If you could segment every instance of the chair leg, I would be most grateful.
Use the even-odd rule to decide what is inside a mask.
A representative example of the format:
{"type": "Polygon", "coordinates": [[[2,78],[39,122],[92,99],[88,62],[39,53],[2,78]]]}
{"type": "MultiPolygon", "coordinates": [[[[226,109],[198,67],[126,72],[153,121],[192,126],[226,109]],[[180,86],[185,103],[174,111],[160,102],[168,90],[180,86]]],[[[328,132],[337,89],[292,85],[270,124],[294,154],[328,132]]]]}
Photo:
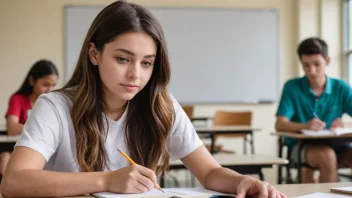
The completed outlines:
{"type": "MultiPolygon", "coordinates": [[[[282,152],[283,148],[283,143],[282,143],[283,141],[281,137],[279,137],[278,140],[278,147],[279,145],[278,152],[278,157],[281,158],[284,156],[282,154],[283,150],[282,152]]],[[[283,181],[281,180],[283,180],[282,175],[282,170],[283,166],[282,165],[278,165],[278,178],[277,180],[278,184],[282,184],[283,181]]]]}
{"type": "Polygon", "coordinates": [[[292,177],[290,170],[290,168],[288,164],[286,167],[286,184],[293,184],[294,183],[292,177]]]}

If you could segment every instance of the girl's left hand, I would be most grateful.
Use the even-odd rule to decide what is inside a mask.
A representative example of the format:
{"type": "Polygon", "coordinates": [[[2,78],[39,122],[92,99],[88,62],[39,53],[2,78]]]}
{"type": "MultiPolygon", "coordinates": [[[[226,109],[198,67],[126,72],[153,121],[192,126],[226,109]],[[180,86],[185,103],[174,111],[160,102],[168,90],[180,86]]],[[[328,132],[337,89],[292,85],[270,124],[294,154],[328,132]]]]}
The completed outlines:
{"type": "Polygon", "coordinates": [[[263,182],[254,178],[248,176],[244,176],[240,183],[237,187],[237,193],[236,198],[245,198],[246,196],[250,196],[258,198],[287,198],[284,194],[278,191],[272,186],[268,183],[267,182],[263,182]]]}

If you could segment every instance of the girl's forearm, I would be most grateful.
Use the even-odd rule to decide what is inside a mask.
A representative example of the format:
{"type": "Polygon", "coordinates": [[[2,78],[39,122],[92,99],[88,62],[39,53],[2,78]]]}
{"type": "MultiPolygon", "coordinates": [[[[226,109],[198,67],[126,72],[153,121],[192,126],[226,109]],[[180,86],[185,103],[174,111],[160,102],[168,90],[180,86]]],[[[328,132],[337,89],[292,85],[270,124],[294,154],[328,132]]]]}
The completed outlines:
{"type": "Polygon", "coordinates": [[[70,196],[80,195],[97,192],[106,191],[104,181],[105,176],[109,172],[101,172],[79,173],[68,173],[58,172],[39,170],[23,170],[5,174],[1,186],[1,192],[4,197],[47,197],[70,196]]]}
{"type": "Polygon", "coordinates": [[[205,184],[205,188],[220,192],[235,193],[236,193],[237,189],[237,187],[244,176],[236,172],[226,168],[220,168],[212,170],[206,178],[205,184]]]}

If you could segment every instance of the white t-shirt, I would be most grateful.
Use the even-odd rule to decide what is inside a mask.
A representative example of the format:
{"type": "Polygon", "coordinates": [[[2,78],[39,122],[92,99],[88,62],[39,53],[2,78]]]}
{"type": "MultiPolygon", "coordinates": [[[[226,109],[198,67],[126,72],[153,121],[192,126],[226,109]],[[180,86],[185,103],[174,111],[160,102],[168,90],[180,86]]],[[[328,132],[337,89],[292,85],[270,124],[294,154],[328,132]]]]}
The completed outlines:
{"type": "MultiPolygon", "coordinates": [[[[15,146],[24,146],[35,150],[43,155],[47,163],[43,170],[48,170],[64,172],[80,172],[80,168],[77,162],[76,153],[76,144],[75,131],[72,122],[70,111],[72,107],[72,101],[61,93],[57,92],[52,92],[47,94],[43,94],[38,98],[24,127],[23,133],[21,135],[15,146]]],[[[172,97],[175,111],[175,120],[170,133],[167,139],[167,146],[172,160],[176,160],[185,157],[203,144],[196,133],[194,127],[181,107],[176,100],[172,97]]],[[[124,134],[125,132],[123,128],[127,112],[127,108],[122,116],[118,121],[114,121],[108,118],[109,126],[105,147],[108,155],[108,165],[111,170],[116,170],[129,165],[128,161],[117,151],[117,147],[129,155],[125,142],[124,134]]]]}

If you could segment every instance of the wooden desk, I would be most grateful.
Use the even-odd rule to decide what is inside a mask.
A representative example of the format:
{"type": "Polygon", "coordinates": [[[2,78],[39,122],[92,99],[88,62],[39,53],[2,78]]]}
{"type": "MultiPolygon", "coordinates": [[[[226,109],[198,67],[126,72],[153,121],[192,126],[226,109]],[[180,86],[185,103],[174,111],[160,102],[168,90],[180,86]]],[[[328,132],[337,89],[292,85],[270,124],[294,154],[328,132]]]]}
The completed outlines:
{"type": "MultiPolygon", "coordinates": [[[[81,196],[67,197],[59,197],[62,198],[96,198],[93,196],[87,195],[83,195],[81,196]]],[[[0,198],[4,198],[3,197],[0,193],[0,198]]]]}
{"type": "Polygon", "coordinates": [[[278,190],[282,192],[288,197],[295,197],[310,194],[317,192],[333,194],[337,194],[336,193],[332,193],[330,192],[330,188],[339,187],[345,187],[352,186],[352,182],[347,182],[349,183],[330,183],[310,184],[294,184],[278,185],[274,185],[274,187],[278,190]]]}
{"type": "MultiPolygon", "coordinates": [[[[197,133],[201,135],[205,135],[211,139],[211,148],[210,152],[215,154],[215,148],[214,150],[215,144],[214,139],[216,134],[244,134],[252,136],[250,140],[251,144],[251,150],[253,155],[254,153],[254,146],[253,135],[253,131],[259,131],[262,129],[245,126],[221,126],[213,127],[195,126],[195,129],[197,133]]],[[[9,144],[10,140],[9,142],[5,136],[6,130],[1,131],[1,127],[0,129],[0,151],[9,151],[6,147],[6,150],[2,150],[3,144],[9,144]]],[[[244,143],[244,149],[246,154],[246,146],[244,143]]]]}
{"type": "MultiPolygon", "coordinates": [[[[200,126],[202,127],[195,126],[195,129],[198,134],[203,134],[208,135],[208,136],[211,140],[211,144],[210,153],[214,154],[215,152],[215,143],[214,138],[215,140],[215,135],[228,134],[245,134],[245,141],[247,141],[247,135],[251,136],[250,142],[251,144],[251,153],[253,154],[255,153],[254,149],[253,132],[256,131],[261,131],[261,129],[259,128],[255,128],[248,126],[239,126],[235,125],[237,126],[218,126],[206,127],[200,126]]],[[[246,153],[246,145],[244,142],[244,153],[246,153]]]]}
{"type": "Polygon", "coordinates": [[[18,140],[19,136],[14,136],[0,135],[0,152],[12,152],[17,140],[18,140]]]}
{"type": "Polygon", "coordinates": [[[204,116],[200,117],[201,116],[195,116],[197,117],[192,117],[191,119],[192,123],[194,121],[205,121],[212,120],[215,118],[213,117],[208,117],[204,116]]]}
{"type": "Polygon", "coordinates": [[[298,158],[297,165],[297,169],[298,173],[297,178],[298,176],[298,182],[301,183],[301,152],[304,146],[305,145],[309,143],[310,144],[320,144],[336,142],[342,142],[340,143],[348,142],[352,142],[352,134],[341,135],[337,135],[317,136],[311,136],[305,135],[301,133],[280,132],[275,132],[270,134],[281,137],[292,138],[297,140],[298,141],[298,145],[297,160],[298,158]]]}
{"type": "MultiPolygon", "coordinates": [[[[260,180],[264,181],[264,175],[262,171],[263,168],[271,168],[275,165],[283,165],[288,163],[288,160],[272,156],[263,155],[259,154],[253,155],[242,155],[232,154],[220,153],[218,154],[214,154],[213,156],[218,163],[222,166],[236,171],[242,174],[255,174],[260,176],[260,180]]],[[[170,162],[170,170],[185,169],[186,168],[180,159],[176,161],[170,162]]],[[[164,178],[162,176],[160,185],[163,186],[164,182],[164,178]]]]}
{"type": "Polygon", "coordinates": [[[335,135],[317,136],[310,136],[300,133],[281,132],[273,132],[272,135],[286,137],[293,138],[299,140],[322,140],[326,139],[325,140],[329,139],[340,140],[352,138],[352,134],[340,135],[335,135]]]}
{"type": "MultiPolygon", "coordinates": [[[[345,187],[352,186],[352,182],[348,182],[350,183],[333,183],[313,184],[296,184],[278,185],[274,185],[274,187],[278,190],[282,192],[288,197],[295,197],[310,194],[317,192],[333,194],[336,194],[330,192],[330,188],[339,187],[345,187]]],[[[92,196],[86,195],[87,196],[83,196],[69,197],[69,198],[92,198],[92,196]]],[[[198,196],[196,197],[200,198],[203,196],[198,196]]],[[[4,198],[1,196],[0,194],[0,198],[4,198]]],[[[68,198],[68,197],[64,197],[67,198],[68,198]]]]}
{"type": "Polygon", "coordinates": [[[6,127],[5,125],[0,125],[0,135],[6,135],[7,134],[6,127]]]}

